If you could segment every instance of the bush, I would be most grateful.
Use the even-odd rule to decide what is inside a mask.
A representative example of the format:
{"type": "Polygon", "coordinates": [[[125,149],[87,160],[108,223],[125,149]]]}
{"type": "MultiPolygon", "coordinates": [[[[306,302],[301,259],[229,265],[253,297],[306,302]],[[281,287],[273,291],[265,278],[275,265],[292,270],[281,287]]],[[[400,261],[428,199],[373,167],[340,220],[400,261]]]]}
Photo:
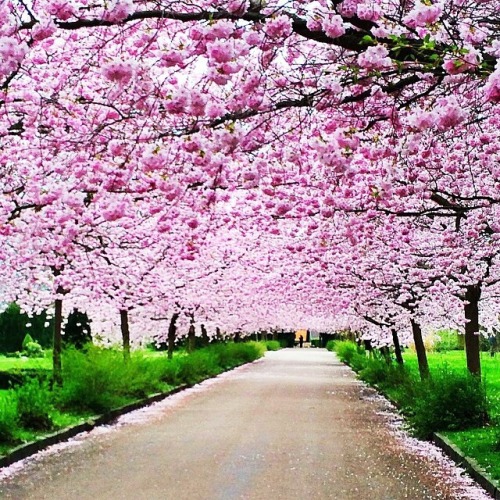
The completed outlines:
{"type": "Polygon", "coordinates": [[[0,395],[0,443],[12,443],[16,442],[16,433],[18,426],[17,401],[15,395],[11,390],[0,395]]]}
{"type": "Polygon", "coordinates": [[[448,329],[444,329],[436,331],[435,336],[434,351],[441,352],[453,350],[461,350],[462,348],[459,343],[458,332],[454,330],[448,329]]]}
{"type": "Polygon", "coordinates": [[[335,352],[335,345],[337,341],[333,340],[329,340],[326,345],[326,348],[328,351],[335,352]]]}
{"type": "MultiPolygon", "coordinates": [[[[364,357],[365,352],[364,348],[359,346],[355,342],[349,341],[333,341],[332,348],[336,353],[341,361],[345,363],[350,365],[352,360],[355,355],[363,355],[364,357]]],[[[330,343],[328,341],[327,348],[330,343]]]]}
{"type": "Polygon", "coordinates": [[[28,332],[24,337],[22,344],[22,349],[25,350],[28,344],[33,343],[34,341],[34,340],[30,334],[28,332]]]}
{"type": "Polygon", "coordinates": [[[269,351],[276,351],[280,349],[281,347],[281,345],[279,341],[271,340],[265,342],[266,349],[269,351]]]}
{"type": "Polygon", "coordinates": [[[389,389],[402,387],[413,383],[410,379],[410,374],[403,365],[388,363],[386,359],[378,355],[371,358],[364,358],[365,361],[364,366],[359,372],[360,378],[368,383],[384,390],[389,389]]]}
{"type": "Polygon", "coordinates": [[[90,345],[83,352],[72,348],[65,351],[63,357],[63,387],[57,391],[57,400],[59,405],[64,408],[76,408],[98,412],[103,412],[122,405],[132,399],[139,398],[158,391],[165,387],[162,381],[162,365],[167,360],[157,359],[148,359],[137,353],[133,353],[129,361],[125,363],[122,350],[106,349],[90,345]]]}
{"type": "Polygon", "coordinates": [[[132,353],[129,362],[124,362],[122,350],[104,349],[89,344],[83,352],[73,348],[66,350],[63,356],[63,387],[57,390],[57,405],[65,410],[73,408],[101,413],[120,406],[133,400],[183,384],[194,384],[246,362],[253,361],[264,354],[265,344],[254,342],[209,345],[190,354],[179,354],[170,360],[165,357],[148,358],[139,352],[132,353]]]}
{"type": "Polygon", "coordinates": [[[42,347],[39,343],[32,341],[34,342],[28,342],[24,347],[23,353],[22,354],[30,358],[43,358],[44,356],[44,351],[42,347]]]}
{"type": "Polygon", "coordinates": [[[415,430],[417,437],[429,438],[433,432],[449,430],[460,430],[483,425],[487,422],[488,407],[484,385],[479,379],[469,374],[459,374],[444,367],[438,372],[434,373],[432,378],[421,382],[415,389],[415,394],[408,417],[409,422],[415,430]]]}
{"type": "Polygon", "coordinates": [[[17,388],[15,392],[17,400],[17,409],[19,424],[25,428],[35,430],[49,430],[53,427],[53,423],[51,415],[52,411],[51,399],[51,395],[47,385],[42,383],[37,379],[33,378],[17,388]]]}

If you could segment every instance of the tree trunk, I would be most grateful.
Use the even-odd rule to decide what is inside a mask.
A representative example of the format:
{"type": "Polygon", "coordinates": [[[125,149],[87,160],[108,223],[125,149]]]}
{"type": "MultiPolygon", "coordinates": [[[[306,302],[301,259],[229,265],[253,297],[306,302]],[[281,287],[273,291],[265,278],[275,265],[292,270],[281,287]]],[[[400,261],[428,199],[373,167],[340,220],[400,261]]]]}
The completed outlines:
{"type": "Polygon", "coordinates": [[[274,341],[278,341],[278,331],[279,330],[275,329],[273,330],[272,331],[272,340],[274,341]]]}
{"type": "Polygon", "coordinates": [[[216,338],[217,342],[222,342],[223,339],[221,331],[219,327],[216,327],[216,338]]]}
{"type": "Polygon", "coordinates": [[[130,359],[130,334],[129,325],[128,310],[120,310],[120,323],[122,338],[123,354],[125,362],[130,359]]]}
{"type": "Polygon", "coordinates": [[[392,329],[391,332],[393,341],[396,360],[398,364],[403,365],[404,361],[403,360],[400,342],[399,341],[398,333],[397,333],[396,329],[392,329]]]}
{"type": "Polygon", "coordinates": [[[207,346],[209,343],[210,342],[205,325],[203,324],[202,323],[200,327],[201,331],[201,335],[202,343],[203,346],[207,346]]]}
{"type": "Polygon", "coordinates": [[[192,353],[195,349],[195,331],[194,318],[194,314],[191,315],[189,330],[188,329],[187,350],[188,353],[192,353]]]}
{"type": "Polygon", "coordinates": [[[480,377],[481,375],[480,352],[479,317],[479,301],[481,294],[481,288],[480,284],[468,285],[466,289],[464,309],[466,321],[465,328],[465,344],[467,364],[467,368],[471,374],[480,377]]]}
{"type": "Polygon", "coordinates": [[[419,370],[421,379],[424,380],[429,378],[429,368],[424,344],[420,325],[415,320],[411,319],[412,331],[417,355],[418,363],[419,370]]]}
{"type": "Polygon", "coordinates": [[[176,333],[176,322],[179,317],[180,313],[174,313],[171,318],[168,331],[167,344],[168,342],[168,359],[172,359],[175,345],[176,333]]]}
{"type": "Polygon", "coordinates": [[[240,332],[238,330],[236,333],[235,331],[234,337],[233,339],[234,343],[239,343],[241,340],[240,332]]]}
{"type": "MultiPolygon", "coordinates": [[[[54,384],[61,387],[63,383],[61,354],[62,350],[62,306],[63,302],[62,299],[56,299],[55,302],[54,328],[53,333],[53,374],[52,379],[54,384]]],[[[62,289],[58,289],[56,293],[63,293],[62,289]]]]}

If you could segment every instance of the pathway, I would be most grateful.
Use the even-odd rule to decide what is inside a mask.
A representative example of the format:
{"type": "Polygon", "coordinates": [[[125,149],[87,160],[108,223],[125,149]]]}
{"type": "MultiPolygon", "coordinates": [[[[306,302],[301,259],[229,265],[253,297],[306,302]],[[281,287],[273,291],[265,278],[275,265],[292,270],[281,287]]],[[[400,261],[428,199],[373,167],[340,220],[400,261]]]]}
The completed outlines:
{"type": "Polygon", "coordinates": [[[263,359],[172,397],[147,409],[123,417],[116,425],[96,430],[5,471],[0,483],[0,499],[99,500],[248,500],[371,499],[375,500],[406,499],[450,499],[488,498],[455,475],[457,470],[447,464],[433,451],[430,458],[411,449],[390,426],[386,404],[355,378],[351,370],[336,361],[332,353],[318,349],[289,349],[269,354],[263,359]]]}

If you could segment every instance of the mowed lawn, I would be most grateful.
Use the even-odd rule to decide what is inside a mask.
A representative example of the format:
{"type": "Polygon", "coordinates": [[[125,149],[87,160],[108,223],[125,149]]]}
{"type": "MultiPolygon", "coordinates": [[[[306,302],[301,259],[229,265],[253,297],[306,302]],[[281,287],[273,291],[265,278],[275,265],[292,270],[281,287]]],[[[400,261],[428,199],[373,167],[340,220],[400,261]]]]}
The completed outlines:
{"type": "MultiPolygon", "coordinates": [[[[447,432],[443,433],[468,456],[476,460],[479,464],[492,478],[500,483],[500,352],[493,357],[486,352],[481,354],[482,376],[484,381],[488,399],[491,405],[490,415],[491,421],[489,426],[465,431],[447,432]]],[[[428,359],[431,373],[446,365],[449,369],[466,372],[466,360],[464,351],[448,351],[440,353],[428,352],[428,359]]],[[[416,355],[408,350],[403,357],[408,367],[418,373],[418,368],[416,355]]]]}
{"type": "Polygon", "coordinates": [[[0,371],[7,371],[23,369],[52,369],[52,362],[51,355],[47,356],[47,355],[43,358],[29,358],[25,357],[19,358],[15,358],[0,356],[0,371]]]}

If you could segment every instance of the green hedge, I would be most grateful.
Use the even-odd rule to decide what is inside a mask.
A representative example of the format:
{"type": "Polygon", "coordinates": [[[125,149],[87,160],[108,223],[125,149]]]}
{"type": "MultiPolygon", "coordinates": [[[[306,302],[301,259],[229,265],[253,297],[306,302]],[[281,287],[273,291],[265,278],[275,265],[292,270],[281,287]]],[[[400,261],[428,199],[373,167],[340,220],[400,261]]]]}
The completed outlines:
{"type": "Polygon", "coordinates": [[[488,404],[484,384],[479,380],[468,373],[451,370],[444,366],[432,373],[432,378],[422,381],[405,367],[394,363],[388,363],[386,359],[380,355],[369,356],[352,341],[334,341],[330,347],[335,351],[340,359],[351,366],[362,380],[376,387],[393,401],[401,410],[412,427],[415,435],[424,438],[430,438],[432,432],[473,428],[485,424],[488,419],[488,404]]]}
{"type": "MultiPolygon", "coordinates": [[[[22,384],[0,393],[0,444],[15,444],[21,441],[23,434],[26,430],[39,431],[48,431],[58,426],[54,422],[61,420],[61,414],[74,414],[83,415],[103,413],[151,394],[166,391],[180,385],[196,383],[242,364],[256,360],[266,352],[266,343],[257,342],[214,344],[189,354],[179,354],[170,360],[161,356],[148,357],[144,352],[133,352],[129,360],[125,361],[121,350],[100,348],[90,345],[83,351],[72,348],[63,352],[63,387],[51,390],[43,377],[21,377],[22,384]]],[[[267,346],[274,349],[274,343],[267,346]]]]}

